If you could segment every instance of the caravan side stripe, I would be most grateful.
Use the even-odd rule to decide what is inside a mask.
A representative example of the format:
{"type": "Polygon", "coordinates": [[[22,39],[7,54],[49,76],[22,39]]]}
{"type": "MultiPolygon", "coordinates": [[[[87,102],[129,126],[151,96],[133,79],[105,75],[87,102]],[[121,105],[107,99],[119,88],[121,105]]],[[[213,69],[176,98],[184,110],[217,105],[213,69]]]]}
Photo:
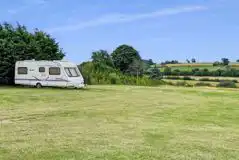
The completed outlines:
{"type": "Polygon", "coordinates": [[[31,79],[15,79],[15,80],[28,81],[49,81],[53,82],[51,81],[64,82],[68,82],[70,81],[61,79],[57,80],[45,80],[31,79]]]}

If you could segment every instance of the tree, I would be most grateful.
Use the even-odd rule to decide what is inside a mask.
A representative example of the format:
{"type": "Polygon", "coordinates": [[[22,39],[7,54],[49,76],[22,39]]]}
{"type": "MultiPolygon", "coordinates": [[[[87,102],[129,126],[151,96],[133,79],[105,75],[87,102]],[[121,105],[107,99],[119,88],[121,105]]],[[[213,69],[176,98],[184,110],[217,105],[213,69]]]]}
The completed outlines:
{"type": "Polygon", "coordinates": [[[111,71],[112,72],[114,70],[114,66],[111,58],[107,51],[103,50],[98,50],[100,51],[93,52],[91,57],[93,65],[93,69],[94,75],[98,82],[99,83],[100,83],[100,79],[101,81],[104,77],[107,78],[111,71]]]}
{"type": "Polygon", "coordinates": [[[121,72],[126,73],[128,70],[130,66],[133,62],[135,60],[140,60],[141,62],[141,58],[137,50],[136,50],[131,46],[127,45],[123,44],[125,45],[121,45],[113,51],[113,53],[111,54],[113,62],[116,68],[120,70],[121,72]]]}
{"type": "Polygon", "coordinates": [[[134,60],[133,61],[129,66],[126,72],[127,73],[130,75],[135,76],[139,77],[137,76],[142,76],[144,71],[144,66],[143,61],[136,59],[134,60]]]}
{"type": "Polygon", "coordinates": [[[194,63],[196,63],[196,59],[194,58],[192,58],[191,62],[194,63]]]}
{"type": "Polygon", "coordinates": [[[213,66],[218,66],[222,65],[222,63],[218,61],[217,61],[213,63],[213,66]]]}
{"type": "Polygon", "coordinates": [[[107,51],[103,50],[101,50],[93,52],[91,58],[93,63],[107,66],[113,68],[114,68],[114,65],[112,60],[110,56],[107,51]]]}
{"type": "Polygon", "coordinates": [[[155,66],[151,71],[150,75],[150,79],[157,80],[162,79],[162,74],[160,72],[159,68],[158,68],[155,66]]]}
{"type": "Polygon", "coordinates": [[[14,84],[14,72],[15,62],[19,60],[29,60],[33,59],[38,60],[61,60],[65,55],[57,42],[48,34],[44,32],[37,29],[34,30],[33,33],[28,32],[25,26],[18,24],[15,28],[12,24],[6,23],[0,24],[0,79],[5,82],[3,83],[14,84]]]}
{"type": "Polygon", "coordinates": [[[228,65],[230,62],[228,58],[222,58],[221,60],[224,66],[228,65]]]}
{"type": "Polygon", "coordinates": [[[187,63],[190,63],[190,60],[187,59],[187,61],[186,59],[187,63]]]}
{"type": "Polygon", "coordinates": [[[128,74],[132,76],[136,76],[137,78],[137,82],[136,82],[138,85],[138,81],[139,77],[141,77],[143,75],[144,71],[144,64],[142,60],[134,59],[133,61],[129,66],[127,71],[125,72],[128,74]]]}
{"type": "Polygon", "coordinates": [[[155,64],[152,59],[149,59],[148,62],[149,65],[154,65],[155,64]]]}
{"type": "Polygon", "coordinates": [[[239,59],[237,60],[235,61],[239,63],[239,59]]]}

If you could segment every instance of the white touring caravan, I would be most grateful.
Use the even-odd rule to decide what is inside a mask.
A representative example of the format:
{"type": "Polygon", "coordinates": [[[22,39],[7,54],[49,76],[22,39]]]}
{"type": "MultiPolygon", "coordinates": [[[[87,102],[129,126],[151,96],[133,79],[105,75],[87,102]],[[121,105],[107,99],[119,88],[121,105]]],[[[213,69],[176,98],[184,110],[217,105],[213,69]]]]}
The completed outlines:
{"type": "Polygon", "coordinates": [[[66,61],[47,61],[26,60],[22,61],[17,61],[15,65],[15,84],[24,85],[35,86],[38,88],[40,88],[44,86],[55,87],[66,87],[83,88],[85,87],[84,82],[84,80],[76,64],[66,61]]]}

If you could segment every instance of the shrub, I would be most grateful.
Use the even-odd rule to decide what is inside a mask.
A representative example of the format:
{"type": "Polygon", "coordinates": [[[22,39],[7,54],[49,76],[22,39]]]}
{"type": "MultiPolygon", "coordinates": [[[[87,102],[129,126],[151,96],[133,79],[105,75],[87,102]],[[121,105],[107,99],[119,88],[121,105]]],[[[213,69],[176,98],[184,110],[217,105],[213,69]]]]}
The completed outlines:
{"type": "Polygon", "coordinates": [[[213,63],[213,66],[221,66],[222,64],[223,63],[217,61],[213,63]]]}
{"type": "Polygon", "coordinates": [[[229,70],[227,71],[223,71],[221,74],[221,76],[228,77],[232,77],[233,76],[233,72],[229,70]]]}
{"type": "Polygon", "coordinates": [[[192,78],[187,76],[185,76],[184,75],[183,80],[196,80],[192,78]]]}
{"type": "Polygon", "coordinates": [[[179,81],[181,82],[178,82],[174,85],[178,86],[191,87],[192,87],[194,86],[184,81],[179,81]]]}
{"type": "Polygon", "coordinates": [[[230,88],[237,88],[236,84],[234,82],[230,81],[220,81],[218,85],[217,83],[217,87],[230,88]]]}
{"type": "Polygon", "coordinates": [[[212,71],[211,74],[211,76],[216,76],[214,77],[219,76],[221,75],[221,72],[219,71],[212,71]]]}
{"type": "Polygon", "coordinates": [[[117,79],[115,77],[111,77],[110,82],[112,84],[117,84],[117,79]]]}
{"type": "Polygon", "coordinates": [[[171,75],[176,76],[180,76],[181,75],[180,71],[178,72],[174,70],[175,71],[172,71],[171,75]]]}
{"type": "Polygon", "coordinates": [[[193,74],[194,73],[200,70],[198,69],[200,68],[195,68],[193,69],[192,70],[193,74]]]}
{"type": "Polygon", "coordinates": [[[176,76],[167,76],[169,77],[165,77],[165,79],[178,80],[182,79],[181,78],[176,76]]]}
{"type": "Polygon", "coordinates": [[[208,78],[200,78],[199,81],[210,81],[210,79],[208,78]]]}
{"type": "Polygon", "coordinates": [[[196,86],[208,86],[209,87],[213,85],[209,83],[199,82],[194,85],[196,86]]]}
{"type": "Polygon", "coordinates": [[[165,77],[165,79],[178,80],[196,80],[192,78],[187,76],[182,77],[174,76],[167,76],[169,77],[165,77]]]}
{"type": "Polygon", "coordinates": [[[165,81],[166,86],[167,85],[171,85],[174,86],[175,84],[173,82],[169,81],[165,81]]]}
{"type": "Polygon", "coordinates": [[[170,67],[165,67],[164,70],[164,74],[167,75],[171,75],[172,72],[170,67]]]}

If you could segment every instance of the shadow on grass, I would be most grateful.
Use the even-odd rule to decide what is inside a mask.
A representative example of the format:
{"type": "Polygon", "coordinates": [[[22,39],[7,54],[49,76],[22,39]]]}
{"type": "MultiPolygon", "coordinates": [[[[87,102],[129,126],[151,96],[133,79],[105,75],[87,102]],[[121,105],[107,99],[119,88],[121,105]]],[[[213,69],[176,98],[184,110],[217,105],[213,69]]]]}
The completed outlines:
{"type": "Polygon", "coordinates": [[[105,88],[92,88],[87,86],[84,88],[80,88],[64,87],[47,87],[37,88],[33,86],[16,85],[0,85],[0,90],[3,89],[27,89],[42,90],[51,90],[58,91],[56,90],[63,91],[89,91],[100,92],[111,91],[115,89],[105,88]]]}

